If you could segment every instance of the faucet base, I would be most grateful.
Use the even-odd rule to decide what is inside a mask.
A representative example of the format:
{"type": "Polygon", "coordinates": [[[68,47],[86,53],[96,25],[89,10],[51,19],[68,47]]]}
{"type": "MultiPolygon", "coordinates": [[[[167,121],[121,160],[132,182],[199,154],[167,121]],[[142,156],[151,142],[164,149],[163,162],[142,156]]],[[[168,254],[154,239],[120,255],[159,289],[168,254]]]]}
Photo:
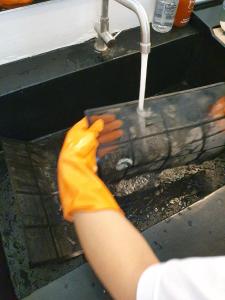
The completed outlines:
{"type": "Polygon", "coordinates": [[[99,52],[105,52],[108,48],[106,44],[104,42],[100,37],[97,37],[95,42],[94,45],[95,50],[99,52]]]}
{"type": "Polygon", "coordinates": [[[97,39],[95,43],[95,48],[96,50],[101,52],[105,51],[109,48],[113,46],[115,42],[115,37],[111,35],[109,31],[104,29],[105,27],[104,25],[102,28],[102,24],[96,23],[94,27],[97,34],[97,39]]]}

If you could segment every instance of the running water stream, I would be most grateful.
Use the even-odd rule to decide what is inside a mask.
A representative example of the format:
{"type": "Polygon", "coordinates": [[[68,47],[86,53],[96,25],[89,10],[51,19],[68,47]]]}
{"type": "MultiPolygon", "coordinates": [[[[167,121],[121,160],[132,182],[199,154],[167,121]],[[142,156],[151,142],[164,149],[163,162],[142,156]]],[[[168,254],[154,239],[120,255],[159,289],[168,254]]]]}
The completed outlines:
{"type": "Polygon", "coordinates": [[[144,53],[142,53],[141,56],[141,71],[140,84],[139,97],[139,101],[138,108],[140,112],[143,112],[144,110],[144,104],[145,96],[146,84],[147,70],[148,58],[148,54],[144,53]]]}
{"type": "MultiPolygon", "coordinates": [[[[148,59],[148,54],[142,53],[141,56],[141,67],[140,86],[139,94],[138,113],[138,120],[140,127],[141,135],[144,136],[146,135],[145,115],[144,105],[146,86],[147,71],[148,59]]],[[[148,153],[148,142],[144,139],[142,139],[142,146],[146,153],[148,153]]]]}

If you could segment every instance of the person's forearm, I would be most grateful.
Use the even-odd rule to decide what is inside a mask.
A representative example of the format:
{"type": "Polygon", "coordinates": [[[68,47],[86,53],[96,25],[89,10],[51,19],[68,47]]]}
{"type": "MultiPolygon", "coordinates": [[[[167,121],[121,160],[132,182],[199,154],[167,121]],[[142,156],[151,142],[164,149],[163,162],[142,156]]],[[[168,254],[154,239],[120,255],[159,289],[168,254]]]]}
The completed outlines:
{"type": "Polygon", "coordinates": [[[142,236],[126,218],[122,214],[112,211],[101,211],[95,212],[74,213],[74,223],[82,246],[86,256],[90,264],[101,281],[114,298],[115,299],[136,299],[136,294],[137,284],[140,276],[147,267],[158,262],[158,260],[148,244],[142,236]]]}

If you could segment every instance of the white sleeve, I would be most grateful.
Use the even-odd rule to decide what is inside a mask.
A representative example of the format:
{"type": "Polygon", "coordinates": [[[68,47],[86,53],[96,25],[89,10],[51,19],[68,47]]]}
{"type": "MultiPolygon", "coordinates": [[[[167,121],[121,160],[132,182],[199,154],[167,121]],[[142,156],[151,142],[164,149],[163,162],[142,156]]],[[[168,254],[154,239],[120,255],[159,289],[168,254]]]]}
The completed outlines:
{"type": "Polygon", "coordinates": [[[137,290],[137,300],[225,300],[225,256],[218,257],[197,258],[179,259],[174,259],[167,262],[154,265],[145,270],[139,280],[137,290]]]}

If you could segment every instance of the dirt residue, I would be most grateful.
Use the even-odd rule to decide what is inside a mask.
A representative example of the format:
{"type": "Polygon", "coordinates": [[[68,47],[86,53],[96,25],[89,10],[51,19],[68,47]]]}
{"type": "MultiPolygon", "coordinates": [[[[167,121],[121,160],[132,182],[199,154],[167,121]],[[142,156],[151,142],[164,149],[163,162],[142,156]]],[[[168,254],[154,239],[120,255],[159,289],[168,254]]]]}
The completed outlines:
{"type": "Polygon", "coordinates": [[[130,179],[125,179],[116,184],[110,185],[110,189],[114,194],[127,216],[138,229],[142,231],[143,230],[178,212],[211,193],[225,184],[225,174],[224,170],[225,162],[225,155],[223,155],[211,161],[207,161],[199,165],[194,164],[165,170],[160,173],[151,173],[134,177],[130,179]]]}

